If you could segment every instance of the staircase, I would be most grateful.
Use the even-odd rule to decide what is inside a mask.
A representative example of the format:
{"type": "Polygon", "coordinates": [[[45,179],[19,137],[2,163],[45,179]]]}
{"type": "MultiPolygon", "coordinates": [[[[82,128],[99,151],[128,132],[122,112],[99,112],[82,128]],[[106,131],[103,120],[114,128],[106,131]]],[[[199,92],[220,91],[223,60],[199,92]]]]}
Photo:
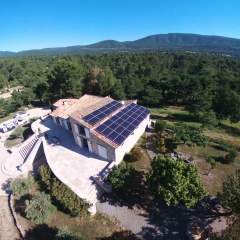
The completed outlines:
{"type": "Polygon", "coordinates": [[[29,143],[19,150],[19,153],[23,160],[23,164],[29,155],[32,149],[38,140],[38,138],[36,135],[29,143]]]}

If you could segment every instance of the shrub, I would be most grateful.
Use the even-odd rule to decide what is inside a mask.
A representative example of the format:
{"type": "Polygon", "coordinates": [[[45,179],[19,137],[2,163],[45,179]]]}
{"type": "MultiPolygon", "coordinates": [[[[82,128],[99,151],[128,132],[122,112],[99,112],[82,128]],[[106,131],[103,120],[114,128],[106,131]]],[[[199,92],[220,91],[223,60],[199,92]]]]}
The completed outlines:
{"type": "Polygon", "coordinates": [[[184,144],[188,142],[191,143],[198,145],[196,146],[201,146],[205,147],[206,146],[208,142],[206,137],[203,134],[201,129],[199,128],[188,126],[184,124],[178,124],[173,128],[174,134],[173,139],[178,143],[182,143],[184,144]]]}
{"type": "Polygon", "coordinates": [[[161,134],[165,131],[168,126],[168,124],[166,122],[162,121],[158,121],[160,120],[156,121],[154,129],[156,133],[160,133],[161,134]]]}
{"type": "Polygon", "coordinates": [[[37,224],[40,224],[46,221],[51,215],[54,212],[55,208],[52,204],[50,198],[50,196],[42,192],[37,195],[36,195],[30,200],[26,200],[25,202],[26,206],[25,211],[26,217],[32,221],[37,224]]]}
{"type": "Polygon", "coordinates": [[[212,156],[208,156],[206,159],[207,162],[211,165],[211,169],[214,169],[216,165],[216,161],[214,157],[212,156]]]}
{"type": "Polygon", "coordinates": [[[188,207],[192,207],[200,200],[204,197],[205,193],[196,168],[193,164],[186,164],[180,159],[175,160],[169,157],[162,157],[158,156],[152,161],[151,166],[151,170],[148,177],[148,181],[150,192],[152,193],[156,200],[162,200],[168,205],[175,205],[182,204],[188,207]]]}
{"type": "Polygon", "coordinates": [[[55,240],[82,240],[84,239],[71,232],[67,230],[58,230],[58,233],[56,235],[55,240]]]}
{"type": "Polygon", "coordinates": [[[80,198],[69,188],[57,179],[51,171],[49,167],[43,164],[40,168],[40,179],[45,186],[49,193],[53,199],[62,210],[70,214],[71,216],[86,215],[88,214],[88,209],[91,205],[85,201],[86,200],[80,198]]]}
{"type": "Polygon", "coordinates": [[[78,197],[78,195],[77,195],[65,185],[56,179],[55,179],[51,187],[51,194],[54,198],[59,203],[61,208],[66,212],[68,212],[71,216],[86,215],[88,214],[88,210],[87,210],[90,206],[86,201],[78,197]]]}
{"type": "Polygon", "coordinates": [[[43,183],[45,188],[49,191],[50,191],[51,187],[54,177],[50,169],[50,168],[45,165],[41,165],[39,171],[41,182],[42,183],[43,183]]]}
{"type": "Polygon", "coordinates": [[[33,186],[34,182],[34,178],[31,176],[27,177],[29,178],[18,178],[14,179],[11,183],[11,189],[13,194],[16,198],[20,198],[28,193],[29,193],[33,186]]]}
{"type": "Polygon", "coordinates": [[[232,148],[233,149],[230,149],[224,159],[224,163],[229,164],[234,162],[236,158],[238,153],[237,153],[236,149],[232,148]]]}

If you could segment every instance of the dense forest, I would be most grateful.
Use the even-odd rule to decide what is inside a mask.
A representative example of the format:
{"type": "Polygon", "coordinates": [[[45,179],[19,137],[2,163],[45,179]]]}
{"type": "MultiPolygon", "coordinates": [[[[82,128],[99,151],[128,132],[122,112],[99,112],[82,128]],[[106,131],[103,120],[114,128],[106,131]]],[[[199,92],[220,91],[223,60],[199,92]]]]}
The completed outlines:
{"type": "Polygon", "coordinates": [[[38,57],[0,58],[0,91],[3,91],[13,86],[24,86],[24,90],[19,92],[14,92],[12,98],[8,100],[0,99],[0,115],[4,116],[22,106],[37,103],[48,104],[59,98],[68,97],[79,97],[85,93],[105,96],[109,95],[117,99],[138,99],[141,104],[150,107],[157,107],[165,105],[181,105],[186,107],[192,114],[195,118],[205,124],[212,124],[216,123],[218,119],[224,119],[229,118],[232,122],[240,121],[240,60],[234,58],[207,54],[181,53],[121,53],[117,54],[89,55],[80,56],[38,57]]]}

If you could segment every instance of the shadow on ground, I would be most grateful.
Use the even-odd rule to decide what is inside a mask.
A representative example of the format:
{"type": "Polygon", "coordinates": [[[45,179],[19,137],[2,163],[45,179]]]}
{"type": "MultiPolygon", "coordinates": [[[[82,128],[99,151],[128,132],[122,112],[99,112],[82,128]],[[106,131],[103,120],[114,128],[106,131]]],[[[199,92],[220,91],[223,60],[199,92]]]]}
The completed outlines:
{"type": "Polygon", "coordinates": [[[69,150],[80,154],[85,156],[89,158],[94,158],[99,160],[106,161],[105,159],[101,158],[97,155],[93,153],[91,153],[86,149],[81,148],[75,143],[74,138],[72,132],[66,130],[59,126],[58,126],[55,124],[53,122],[50,118],[47,118],[42,124],[49,129],[45,134],[45,137],[49,145],[50,144],[55,145],[59,145],[69,150]]]}
{"type": "MultiPolygon", "coordinates": [[[[37,226],[27,231],[24,237],[25,240],[52,240],[56,239],[57,229],[53,228],[50,228],[48,225],[44,224],[40,224],[42,225],[37,225],[37,226]]],[[[19,240],[21,240],[20,238],[19,240]]]]}
{"type": "MultiPolygon", "coordinates": [[[[102,202],[106,202],[110,205],[120,208],[124,206],[129,208],[136,215],[143,218],[141,222],[146,222],[141,227],[141,231],[136,234],[140,239],[149,240],[172,240],[183,240],[188,239],[187,231],[190,224],[201,223],[202,226],[206,227],[222,214],[217,213],[213,209],[206,207],[199,206],[193,209],[188,209],[182,206],[170,207],[167,206],[163,203],[159,203],[156,205],[153,204],[153,200],[144,198],[143,196],[148,196],[150,195],[143,191],[140,195],[139,191],[139,199],[133,199],[129,194],[129,199],[132,199],[132,201],[120,197],[115,195],[106,195],[102,198],[102,202]]],[[[131,224],[135,225],[129,221],[128,222],[129,229],[131,229],[131,224]]],[[[139,187],[140,190],[143,187],[139,187]]]]}

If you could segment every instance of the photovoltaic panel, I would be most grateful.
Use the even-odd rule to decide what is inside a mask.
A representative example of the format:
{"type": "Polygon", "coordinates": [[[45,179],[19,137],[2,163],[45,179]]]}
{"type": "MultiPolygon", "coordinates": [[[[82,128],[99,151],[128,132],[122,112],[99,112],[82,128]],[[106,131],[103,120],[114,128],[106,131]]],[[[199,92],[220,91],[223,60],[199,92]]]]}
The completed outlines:
{"type": "Polygon", "coordinates": [[[114,100],[115,101],[113,101],[99,109],[91,113],[84,117],[83,116],[83,120],[92,125],[93,125],[105,118],[107,116],[115,111],[121,107],[123,105],[119,102],[114,100]]]}
{"type": "Polygon", "coordinates": [[[98,127],[97,126],[96,131],[115,143],[119,145],[123,143],[124,141],[138,126],[147,116],[149,114],[149,110],[139,105],[133,103],[128,106],[115,115],[105,122],[98,127]]]}

